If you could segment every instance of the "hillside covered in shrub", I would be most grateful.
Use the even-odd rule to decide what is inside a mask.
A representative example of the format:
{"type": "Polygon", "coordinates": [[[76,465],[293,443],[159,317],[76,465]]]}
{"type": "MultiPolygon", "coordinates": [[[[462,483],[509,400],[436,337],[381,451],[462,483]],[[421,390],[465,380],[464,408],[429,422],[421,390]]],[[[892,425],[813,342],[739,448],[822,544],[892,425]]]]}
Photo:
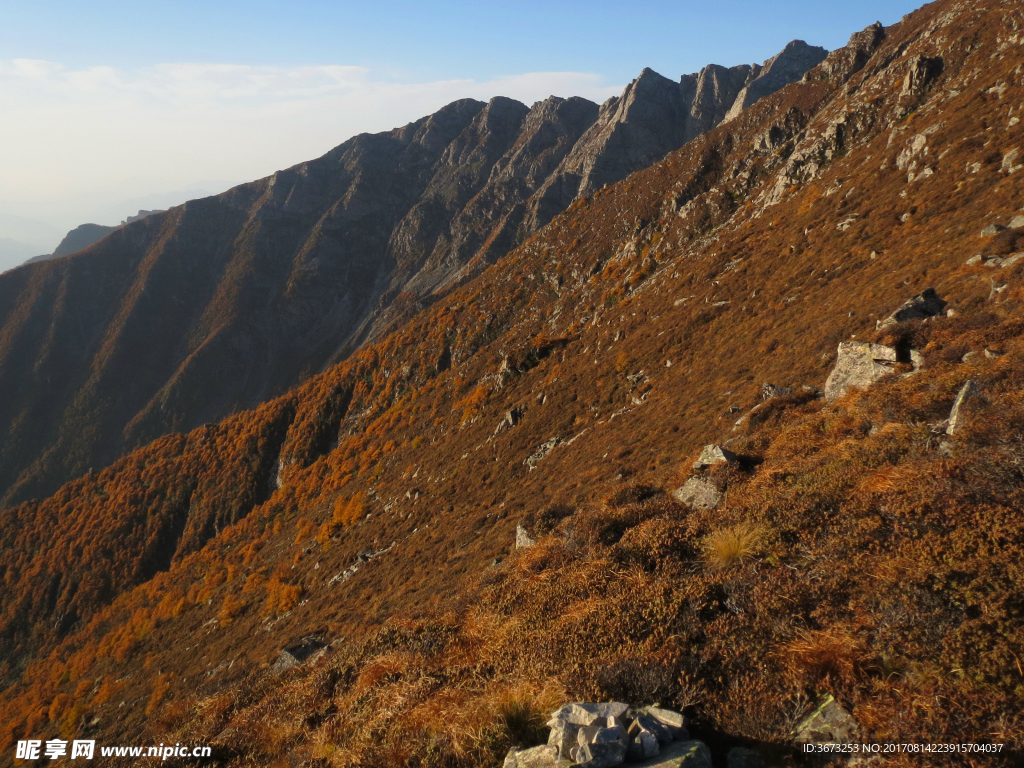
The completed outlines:
{"type": "Polygon", "coordinates": [[[260,407],[183,434],[167,436],[47,497],[0,512],[0,665],[3,760],[17,738],[83,734],[106,743],[213,743],[219,765],[497,767],[510,746],[544,741],[546,713],[568,700],[620,700],[680,708],[719,761],[730,744],[750,745],[777,764],[803,759],[792,743],[795,724],[829,694],[852,716],[864,741],[1002,743],[997,755],[903,755],[890,765],[1014,765],[1024,754],[1023,606],[1024,498],[1024,219],[1020,218],[1024,164],[1024,15],[1017,3],[938,1],[889,28],[868,27],[802,78],[647,168],[577,201],[509,255],[347,360],[260,407]],[[893,351],[870,385],[822,396],[842,341],[893,351]],[[929,287],[946,303],[927,317],[884,319],[929,287]],[[282,651],[300,641],[322,649],[303,664],[282,664],[282,651]],[[726,462],[699,459],[708,444],[722,446],[726,462]],[[695,477],[706,496],[675,493],[695,477]],[[516,549],[517,527],[534,543],[516,549]]]}

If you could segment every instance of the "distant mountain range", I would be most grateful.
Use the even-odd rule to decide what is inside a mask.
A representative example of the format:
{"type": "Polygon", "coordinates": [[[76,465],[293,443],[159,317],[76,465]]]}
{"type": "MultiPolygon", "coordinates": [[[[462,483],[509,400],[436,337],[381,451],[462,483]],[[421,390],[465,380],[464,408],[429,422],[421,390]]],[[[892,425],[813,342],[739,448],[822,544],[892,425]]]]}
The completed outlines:
{"type": "Polygon", "coordinates": [[[508,98],[458,101],[401,129],[355,137],[321,157],[213,197],[193,201],[111,230],[88,224],[69,233],[54,255],[88,247],[78,256],[27,265],[0,276],[0,498],[7,503],[50,493],[65,481],[168,432],[186,430],[263,401],[338,360],[455,285],[502,258],[576,200],[653,163],[765,95],[798,78],[825,58],[827,51],[796,40],[762,66],[710,67],[674,82],[646,68],[620,95],[600,106],[581,98],[549,98],[530,107],[508,98]]]}

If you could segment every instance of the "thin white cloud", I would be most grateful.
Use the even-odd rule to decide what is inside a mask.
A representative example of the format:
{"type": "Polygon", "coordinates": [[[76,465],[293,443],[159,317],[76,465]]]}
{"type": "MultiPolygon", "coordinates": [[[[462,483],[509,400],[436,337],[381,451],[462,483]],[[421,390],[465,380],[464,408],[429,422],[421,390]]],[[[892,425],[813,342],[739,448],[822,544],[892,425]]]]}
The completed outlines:
{"type": "Polygon", "coordinates": [[[599,102],[621,92],[621,85],[608,86],[598,75],[572,72],[523,73],[482,82],[466,79],[418,83],[377,81],[366,68],[350,66],[278,67],[196,63],[169,63],[133,71],[104,66],[73,69],[46,60],[16,59],[0,62],[0,212],[52,221],[59,229],[83,222],[101,201],[119,200],[186,187],[210,179],[250,180],[321,154],[358,132],[387,130],[419,118],[458,98],[486,99],[501,94],[530,104],[551,95],[580,95],[599,102]]]}

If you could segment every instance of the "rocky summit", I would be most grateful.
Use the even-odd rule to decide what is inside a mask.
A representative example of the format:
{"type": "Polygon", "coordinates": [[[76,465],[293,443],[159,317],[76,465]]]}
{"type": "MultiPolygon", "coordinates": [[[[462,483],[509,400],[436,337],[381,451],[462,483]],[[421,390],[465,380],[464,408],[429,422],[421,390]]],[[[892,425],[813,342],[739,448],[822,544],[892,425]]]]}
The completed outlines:
{"type": "Polygon", "coordinates": [[[647,72],[602,108],[578,100],[459,102],[401,130],[356,138],[315,162],[124,226],[80,253],[16,270],[2,277],[4,469],[17,475],[11,498],[109,451],[52,493],[0,508],[0,762],[24,739],[95,739],[98,744],[205,744],[218,766],[497,768],[504,766],[1018,766],[1023,758],[1024,510],[1024,17],[1018,2],[939,0],[886,27],[873,23],[787,85],[729,114],[756,94],[758,78],[790,78],[786,54],[755,71],[710,69],[680,84],[647,72]],[[718,124],[691,138],[699,114],[718,124]],[[723,97],[705,109],[699,84],[723,97]]]}

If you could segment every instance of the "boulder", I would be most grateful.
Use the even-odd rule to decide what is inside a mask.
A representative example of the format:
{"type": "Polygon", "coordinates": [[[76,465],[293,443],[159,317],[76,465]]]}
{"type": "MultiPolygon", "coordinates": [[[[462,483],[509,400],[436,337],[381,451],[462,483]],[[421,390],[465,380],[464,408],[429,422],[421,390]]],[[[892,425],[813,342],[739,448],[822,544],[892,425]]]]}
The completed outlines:
{"type": "Polygon", "coordinates": [[[496,436],[508,430],[513,428],[519,424],[523,415],[523,409],[519,406],[506,412],[504,416],[498,424],[492,436],[496,436]]]}
{"type": "Polygon", "coordinates": [[[672,734],[668,727],[655,718],[644,712],[639,712],[634,720],[634,723],[638,730],[646,730],[653,734],[659,743],[663,745],[671,743],[673,740],[672,734]]]}
{"type": "Polygon", "coordinates": [[[613,740],[601,742],[588,743],[580,746],[577,752],[577,758],[580,768],[609,768],[620,765],[625,762],[627,747],[626,742],[613,740]]]}
{"type": "Polygon", "coordinates": [[[563,720],[554,719],[550,725],[551,730],[549,734],[548,745],[554,746],[558,757],[569,759],[571,750],[578,745],[578,733],[582,726],[563,720]]]}
{"type": "Polygon", "coordinates": [[[742,747],[735,747],[729,750],[727,757],[727,768],[768,768],[765,761],[756,751],[742,747]]]}
{"type": "Polygon", "coordinates": [[[950,415],[948,425],[946,429],[946,434],[953,435],[963,426],[965,418],[964,407],[969,400],[980,396],[980,391],[976,384],[969,379],[961,388],[954,402],[950,415]]]}
{"type": "Polygon", "coordinates": [[[1024,215],[1015,215],[1011,220],[1009,224],[1009,229],[1019,229],[1024,228],[1024,215]]]}
{"type": "Polygon", "coordinates": [[[832,695],[828,695],[816,709],[800,722],[794,733],[794,740],[798,743],[843,742],[853,742],[858,735],[859,730],[856,722],[851,715],[836,701],[832,695]]]}
{"type": "Polygon", "coordinates": [[[736,455],[719,445],[713,444],[709,444],[704,447],[699,457],[693,464],[694,469],[702,470],[712,465],[723,463],[730,463],[736,461],[736,455]]]}
{"type": "Polygon", "coordinates": [[[832,401],[838,398],[854,387],[866,387],[883,377],[893,372],[897,362],[897,352],[894,348],[867,342],[840,342],[838,349],[838,357],[836,363],[825,384],[824,393],[826,401],[832,401]]]}
{"type": "Polygon", "coordinates": [[[285,647],[271,667],[272,672],[282,672],[310,661],[316,661],[325,653],[328,645],[313,637],[306,637],[285,647]]]}
{"type": "Polygon", "coordinates": [[[531,547],[535,544],[535,540],[531,537],[521,523],[518,523],[516,529],[515,548],[519,549],[531,547]]]}
{"type": "Polygon", "coordinates": [[[909,320],[926,318],[940,315],[947,303],[939,297],[934,288],[929,287],[919,295],[913,297],[905,302],[888,317],[879,323],[879,328],[909,320]]]}
{"type": "Polygon", "coordinates": [[[637,763],[633,764],[634,768],[712,768],[712,762],[710,750],[703,742],[693,740],[675,742],[667,746],[663,746],[659,755],[637,763]]]}
{"type": "Polygon", "coordinates": [[[513,747],[507,754],[504,761],[503,768],[561,768],[567,764],[563,761],[559,761],[557,751],[552,745],[543,745],[524,750],[513,747]]]}
{"type": "Polygon", "coordinates": [[[600,718],[614,717],[621,719],[626,715],[630,708],[628,704],[620,702],[590,703],[573,702],[564,705],[552,713],[552,717],[548,724],[555,720],[561,720],[579,725],[592,725],[600,718]]]}
{"type": "Polygon", "coordinates": [[[761,399],[765,401],[790,394],[792,390],[788,387],[777,386],[771,383],[766,382],[762,384],[761,391],[761,399]]]}
{"type": "Polygon", "coordinates": [[[991,237],[1007,229],[1005,226],[997,224],[990,224],[983,228],[979,234],[983,237],[991,237]]]}
{"type": "Polygon", "coordinates": [[[646,714],[654,718],[668,729],[673,739],[678,740],[685,740],[688,736],[685,716],[680,713],[671,710],[650,706],[645,709],[646,714]]]}
{"type": "Polygon", "coordinates": [[[723,496],[711,482],[697,477],[691,477],[680,487],[672,493],[673,498],[686,505],[699,509],[709,509],[717,507],[721,502],[723,496]]]}

